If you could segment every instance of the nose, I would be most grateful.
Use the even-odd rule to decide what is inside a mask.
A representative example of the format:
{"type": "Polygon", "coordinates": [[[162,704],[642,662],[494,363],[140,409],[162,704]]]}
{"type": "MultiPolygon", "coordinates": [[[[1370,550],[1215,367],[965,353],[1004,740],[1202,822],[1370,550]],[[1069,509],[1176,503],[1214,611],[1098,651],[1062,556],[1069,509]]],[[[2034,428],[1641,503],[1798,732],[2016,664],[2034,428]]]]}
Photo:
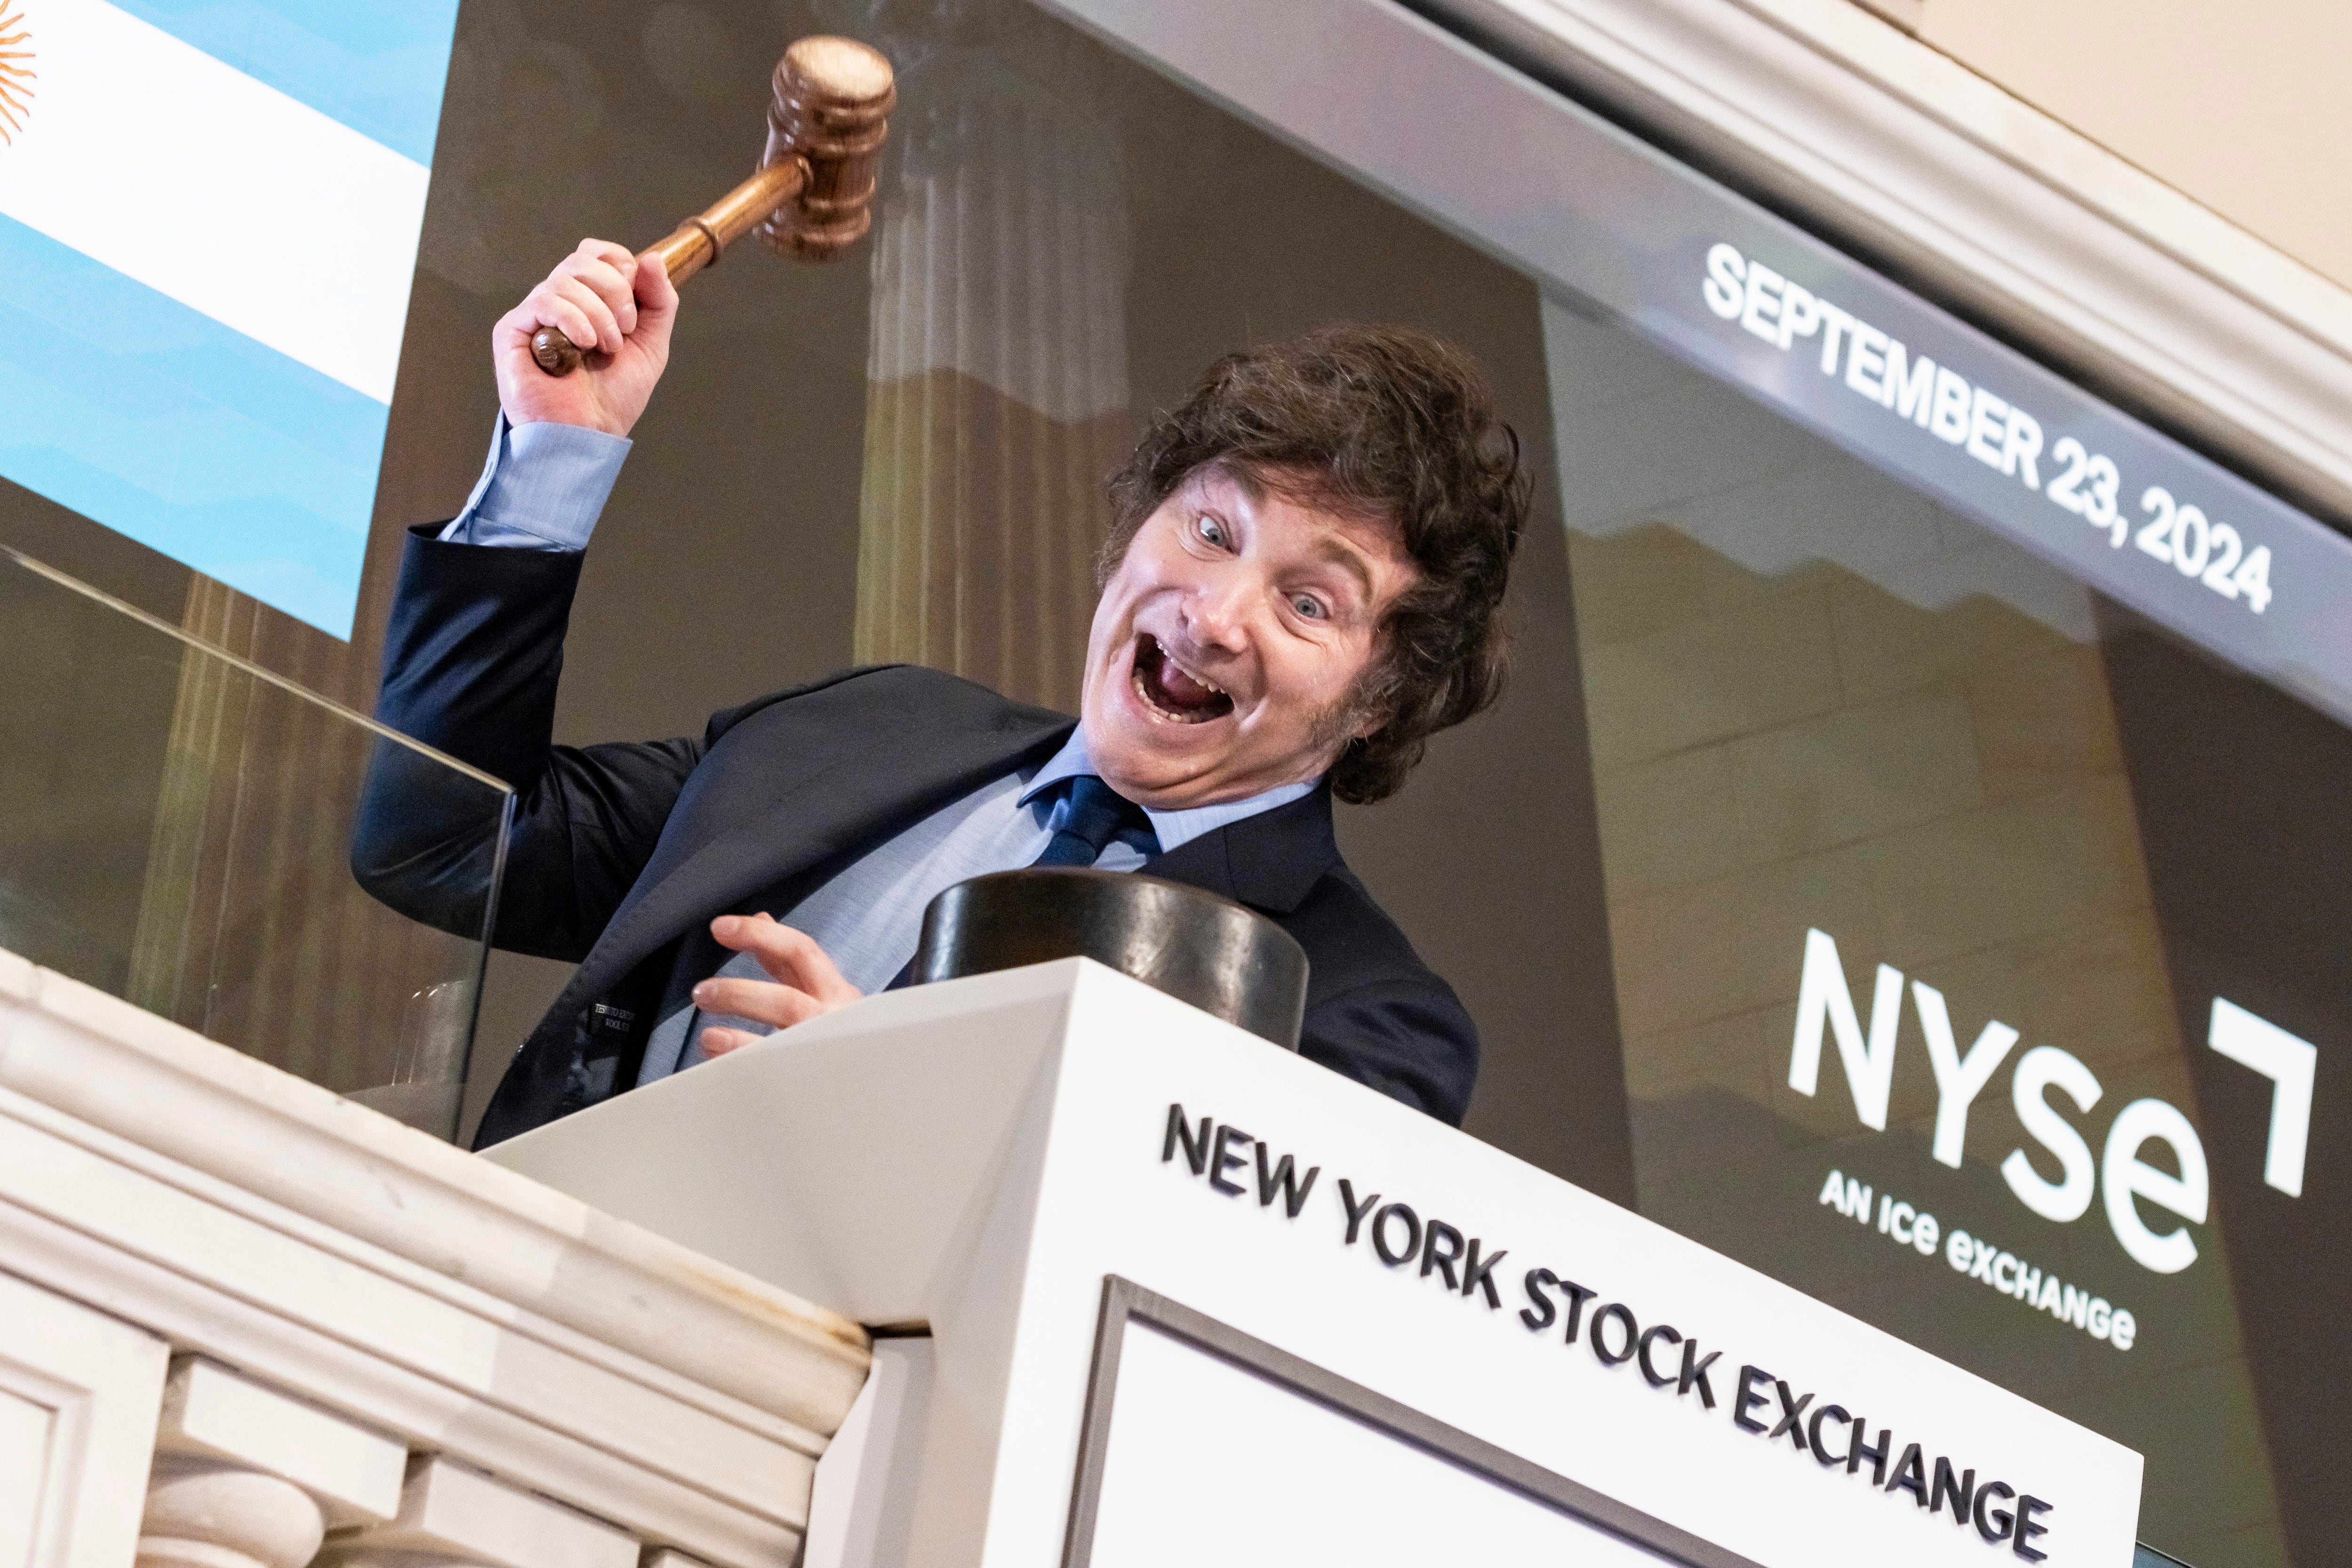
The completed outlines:
{"type": "Polygon", "coordinates": [[[1246,644],[1249,608],[1253,596],[1242,572],[1229,571],[1210,572],[1194,582],[1182,601],[1181,609],[1185,630],[1201,649],[1239,653],[1246,644]]]}

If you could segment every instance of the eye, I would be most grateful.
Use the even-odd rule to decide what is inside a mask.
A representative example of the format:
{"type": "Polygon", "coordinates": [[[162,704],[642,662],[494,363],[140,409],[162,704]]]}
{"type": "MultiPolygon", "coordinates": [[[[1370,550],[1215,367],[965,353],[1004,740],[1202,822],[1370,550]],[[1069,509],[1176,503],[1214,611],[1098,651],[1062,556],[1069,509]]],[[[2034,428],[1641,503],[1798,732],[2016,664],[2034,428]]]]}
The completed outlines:
{"type": "Polygon", "coordinates": [[[1295,612],[1302,618],[1312,620],[1325,619],[1328,615],[1328,609],[1320,600],[1309,594],[1297,593],[1291,596],[1291,603],[1295,612]]]}
{"type": "Polygon", "coordinates": [[[1226,529],[1222,520],[1211,515],[1202,514],[1198,517],[1196,523],[1196,531],[1203,542],[1218,548],[1223,548],[1227,542],[1226,529]]]}

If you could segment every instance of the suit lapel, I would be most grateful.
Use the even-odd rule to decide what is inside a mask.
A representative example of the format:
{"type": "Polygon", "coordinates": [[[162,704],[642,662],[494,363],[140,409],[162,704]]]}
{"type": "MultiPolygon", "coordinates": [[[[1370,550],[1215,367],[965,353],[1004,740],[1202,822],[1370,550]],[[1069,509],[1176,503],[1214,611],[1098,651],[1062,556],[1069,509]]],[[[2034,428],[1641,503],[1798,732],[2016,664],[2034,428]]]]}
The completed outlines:
{"type": "Polygon", "coordinates": [[[1319,788],[1297,800],[1206,833],[1144,863],[1140,873],[1192,885],[1267,913],[1285,915],[1295,911],[1318,880],[1340,862],[1327,787],[1319,788]]]}
{"type": "MultiPolygon", "coordinates": [[[[665,841],[565,992],[562,1002],[575,1009],[605,993],[640,962],[695,925],[761,890],[837,858],[868,850],[881,839],[1034,757],[1042,759],[1066,738],[1076,720],[989,695],[985,704],[956,700],[913,726],[867,720],[853,743],[763,798],[755,813],[728,812],[719,802],[707,834],[693,819],[698,802],[683,794],[672,820],[681,842],[665,841]]],[[[758,734],[730,734],[698,768],[787,770],[804,722],[782,713],[758,734]]]]}

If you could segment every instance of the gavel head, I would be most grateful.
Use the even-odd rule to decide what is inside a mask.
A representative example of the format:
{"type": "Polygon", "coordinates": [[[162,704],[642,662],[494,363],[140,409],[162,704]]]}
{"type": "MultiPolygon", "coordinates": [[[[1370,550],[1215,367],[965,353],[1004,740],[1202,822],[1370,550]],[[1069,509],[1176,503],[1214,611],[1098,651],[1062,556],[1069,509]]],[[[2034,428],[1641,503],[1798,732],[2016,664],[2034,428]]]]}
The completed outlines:
{"type": "Polygon", "coordinates": [[[892,69],[886,57],[863,43],[837,37],[815,36],[793,43],[775,69],[763,167],[795,157],[805,161],[811,174],[799,197],[782,207],[759,226],[761,239],[780,253],[806,260],[827,260],[860,238],[869,229],[878,157],[896,96],[892,69]]]}

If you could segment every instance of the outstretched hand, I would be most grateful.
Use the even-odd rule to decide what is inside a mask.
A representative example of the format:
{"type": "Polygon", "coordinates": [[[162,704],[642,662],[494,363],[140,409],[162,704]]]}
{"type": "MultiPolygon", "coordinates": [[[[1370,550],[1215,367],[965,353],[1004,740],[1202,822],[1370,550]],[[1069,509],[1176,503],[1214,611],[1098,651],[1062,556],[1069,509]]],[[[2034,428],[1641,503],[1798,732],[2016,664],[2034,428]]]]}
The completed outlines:
{"type": "Polygon", "coordinates": [[[553,421],[625,436],[641,415],[666,365],[677,301],[677,292],[658,258],[639,258],[617,244],[587,238],[499,322],[493,331],[494,361],[500,402],[511,423],[553,421]],[[530,339],[542,325],[559,328],[583,351],[583,363],[570,376],[554,378],[541,369],[531,354],[530,339]]]}
{"type": "MultiPolygon", "coordinates": [[[[733,1016],[784,1029],[862,998],[814,938],[763,914],[750,915],[721,915],[711,923],[712,936],[724,947],[751,955],[771,977],[768,981],[717,977],[699,982],[691,992],[695,1006],[707,1013],[733,1016]]],[[[705,1056],[716,1057],[766,1038],[759,1033],[714,1025],[703,1030],[698,1038],[705,1056]]]]}

